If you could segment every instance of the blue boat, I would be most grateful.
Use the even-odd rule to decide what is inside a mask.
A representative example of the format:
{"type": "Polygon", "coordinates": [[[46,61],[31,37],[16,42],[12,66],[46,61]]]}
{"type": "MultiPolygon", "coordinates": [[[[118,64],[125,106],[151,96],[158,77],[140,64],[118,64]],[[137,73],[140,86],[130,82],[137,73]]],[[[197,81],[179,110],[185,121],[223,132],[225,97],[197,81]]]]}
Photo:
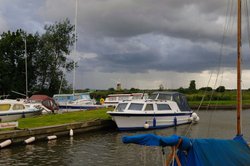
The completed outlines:
{"type": "Polygon", "coordinates": [[[224,166],[222,165],[229,166],[250,166],[250,149],[248,145],[241,135],[237,136],[233,139],[226,140],[220,139],[190,139],[186,137],[182,137],[180,136],[174,135],[167,137],[151,134],[139,134],[141,135],[128,136],[124,136],[121,140],[125,143],[131,143],[148,146],[160,146],[164,147],[168,146],[172,147],[172,152],[167,156],[166,165],[170,165],[172,164],[180,166],[224,166]]]}

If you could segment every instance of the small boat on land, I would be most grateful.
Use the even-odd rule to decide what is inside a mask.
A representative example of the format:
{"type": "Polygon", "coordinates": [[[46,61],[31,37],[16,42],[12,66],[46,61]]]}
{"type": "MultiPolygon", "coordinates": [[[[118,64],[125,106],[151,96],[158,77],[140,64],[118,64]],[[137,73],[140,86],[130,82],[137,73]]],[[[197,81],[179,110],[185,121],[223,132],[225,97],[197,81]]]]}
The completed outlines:
{"type": "Polygon", "coordinates": [[[29,117],[37,115],[40,115],[42,111],[42,109],[41,109],[34,104],[26,104],[24,100],[20,100],[4,99],[5,100],[0,100],[0,122],[13,121],[17,120],[21,118],[29,117]]]}
{"type": "Polygon", "coordinates": [[[104,105],[108,107],[113,107],[117,106],[118,103],[125,100],[136,100],[147,99],[148,95],[145,93],[133,93],[129,94],[112,94],[108,95],[104,102],[104,105]]]}
{"type": "Polygon", "coordinates": [[[57,113],[59,109],[59,107],[57,103],[56,103],[54,99],[46,95],[33,95],[28,99],[27,103],[30,103],[38,105],[43,109],[42,113],[44,114],[49,113],[57,113]]]}
{"type": "Polygon", "coordinates": [[[125,101],[119,102],[116,108],[112,111],[106,112],[111,115],[113,120],[115,121],[119,130],[125,130],[148,129],[152,129],[163,128],[185,124],[190,123],[193,121],[198,122],[199,118],[196,113],[193,112],[188,105],[185,96],[177,92],[155,92],[149,98],[151,99],[143,100],[135,100],[125,101]]]}
{"type": "Polygon", "coordinates": [[[105,106],[99,105],[97,105],[95,100],[90,98],[90,95],[87,93],[76,93],[74,94],[55,94],[53,97],[53,98],[59,105],[59,109],[63,111],[71,111],[86,110],[90,110],[100,108],[105,106]]]}

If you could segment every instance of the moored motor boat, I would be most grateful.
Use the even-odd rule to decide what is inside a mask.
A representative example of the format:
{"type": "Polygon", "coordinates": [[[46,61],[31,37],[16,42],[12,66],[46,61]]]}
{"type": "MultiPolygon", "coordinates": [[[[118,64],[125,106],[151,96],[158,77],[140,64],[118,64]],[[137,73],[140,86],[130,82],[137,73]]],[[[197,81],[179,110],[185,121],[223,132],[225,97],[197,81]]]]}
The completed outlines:
{"type": "Polygon", "coordinates": [[[34,104],[26,104],[25,101],[21,100],[18,100],[7,99],[3,100],[0,100],[0,122],[13,121],[21,118],[34,116],[36,115],[40,115],[42,110],[34,104]]]}
{"type": "Polygon", "coordinates": [[[59,108],[58,104],[54,101],[54,99],[46,95],[32,95],[27,101],[27,103],[30,103],[35,104],[42,108],[43,110],[42,109],[42,114],[53,113],[57,113],[59,109],[59,108]]]}
{"type": "Polygon", "coordinates": [[[53,97],[53,98],[59,105],[59,109],[63,111],[73,111],[86,110],[90,110],[100,108],[105,106],[95,104],[97,103],[94,101],[96,100],[91,99],[89,94],[87,93],[77,93],[73,94],[55,94],[53,97]]]}
{"type": "Polygon", "coordinates": [[[118,104],[114,111],[108,111],[107,113],[111,115],[113,120],[115,121],[119,130],[149,129],[164,128],[178,125],[183,124],[191,123],[192,121],[196,122],[200,120],[196,113],[193,112],[188,105],[185,96],[179,93],[175,92],[157,92],[152,94],[155,99],[123,101],[118,104]]]}

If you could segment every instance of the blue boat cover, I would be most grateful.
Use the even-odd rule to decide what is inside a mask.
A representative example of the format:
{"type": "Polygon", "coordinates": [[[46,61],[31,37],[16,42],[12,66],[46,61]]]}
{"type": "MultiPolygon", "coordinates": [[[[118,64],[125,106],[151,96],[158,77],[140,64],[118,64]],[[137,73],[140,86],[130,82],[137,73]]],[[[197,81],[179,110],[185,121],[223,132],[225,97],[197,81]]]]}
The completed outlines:
{"type": "Polygon", "coordinates": [[[127,136],[123,137],[122,139],[124,143],[133,143],[141,145],[152,146],[163,146],[161,147],[169,146],[173,146],[177,145],[180,139],[182,139],[182,143],[180,144],[179,149],[177,154],[181,162],[182,166],[218,166],[222,165],[233,166],[250,166],[250,149],[246,142],[242,136],[236,136],[233,140],[214,139],[210,138],[206,139],[191,139],[175,135],[169,136],[171,137],[160,136],[152,134],[139,134],[141,135],[127,136]]]}

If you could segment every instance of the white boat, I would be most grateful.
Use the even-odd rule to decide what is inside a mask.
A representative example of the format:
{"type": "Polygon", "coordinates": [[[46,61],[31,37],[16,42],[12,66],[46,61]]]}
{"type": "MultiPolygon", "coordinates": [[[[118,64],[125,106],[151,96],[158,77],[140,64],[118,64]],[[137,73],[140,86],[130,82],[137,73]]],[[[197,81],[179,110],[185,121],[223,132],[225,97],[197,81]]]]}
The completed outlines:
{"type": "Polygon", "coordinates": [[[118,103],[122,101],[129,100],[136,100],[147,99],[148,95],[145,93],[133,93],[131,94],[112,94],[108,95],[106,99],[105,100],[103,105],[107,106],[108,107],[113,107],[117,106],[118,103]]]}
{"type": "Polygon", "coordinates": [[[90,98],[90,95],[87,93],[77,93],[73,94],[55,94],[53,97],[53,98],[59,105],[59,109],[63,111],[72,111],[85,110],[89,110],[103,107],[105,107],[101,105],[97,105],[95,100],[90,98]]]}
{"type": "Polygon", "coordinates": [[[115,121],[119,130],[147,129],[150,128],[150,129],[163,128],[185,124],[190,123],[193,121],[198,122],[199,118],[196,113],[193,113],[187,103],[185,96],[179,93],[175,92],[159,92],[154,94],[150,97],[155,99],[141,100],[134,100],[119,102],[116,108],[112,111],[106,112],[111,115],[113,120],[115,121]]]}
{"type": "Polygon", "coordinates": [[[0,100],[0,122],[13,121],[22,118],[29,117],[42,114],[41,113],[42,109],[40,109],[33,104],[25,104],[25,101],[23,100],[16,100],[7,99],[3,100],[0,100]]]}

